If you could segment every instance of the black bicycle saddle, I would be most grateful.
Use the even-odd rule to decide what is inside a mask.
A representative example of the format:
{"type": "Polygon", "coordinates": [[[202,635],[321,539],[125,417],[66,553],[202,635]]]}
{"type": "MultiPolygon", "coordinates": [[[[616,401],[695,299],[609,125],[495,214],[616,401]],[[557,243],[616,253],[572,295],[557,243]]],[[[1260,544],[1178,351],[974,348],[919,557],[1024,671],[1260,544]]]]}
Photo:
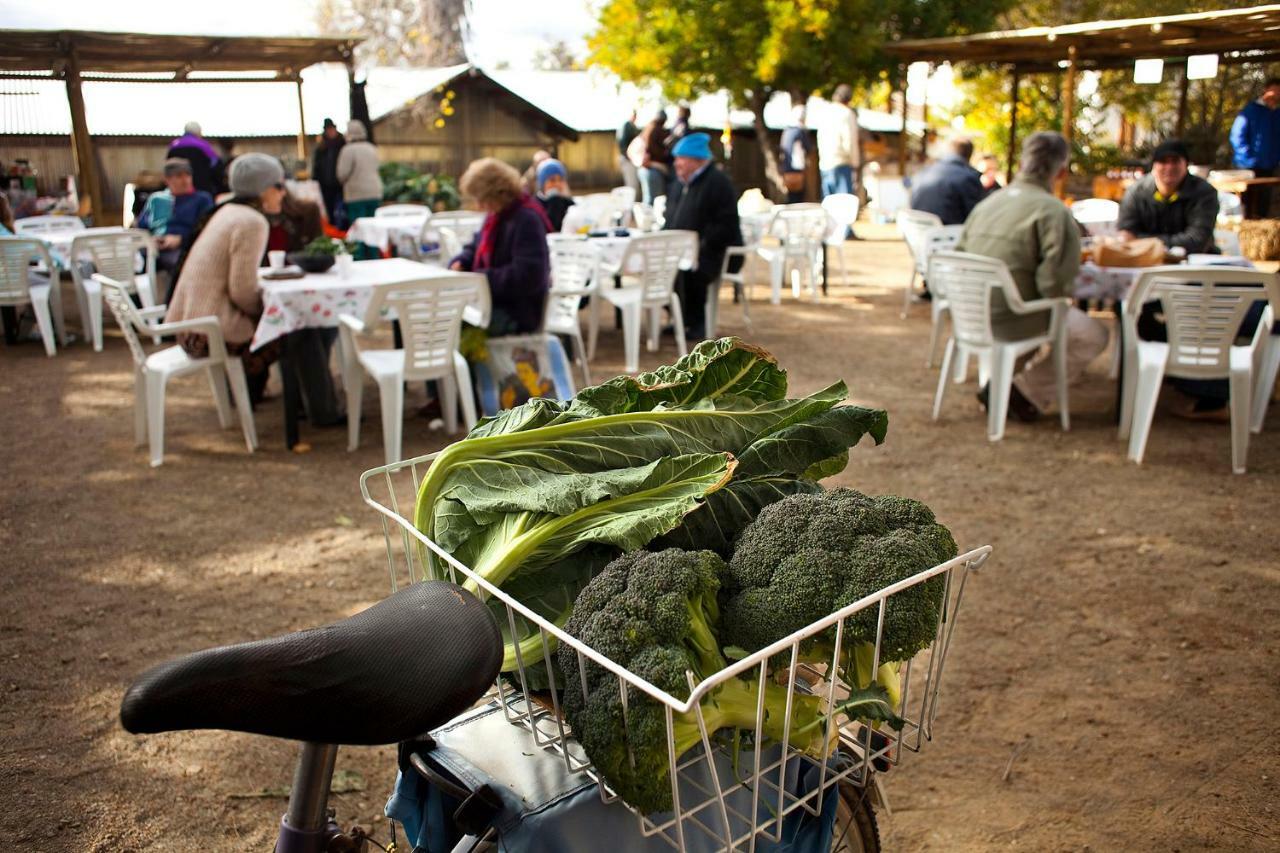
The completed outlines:
{"type": "Polygon", "coordinates": [[[268,639],[205,650],[161,664],[140,675],[125,694],[120,711],[123,727],[134,734],[195,729],[222,729],[318,743],[369,745],[397,743],[437,727],[471,706],[496,679],[503,655],[502,635],[485,605],[461,587],[441,581],[426,581],[409,586],[353,617],[325,626],[268,639]]]}

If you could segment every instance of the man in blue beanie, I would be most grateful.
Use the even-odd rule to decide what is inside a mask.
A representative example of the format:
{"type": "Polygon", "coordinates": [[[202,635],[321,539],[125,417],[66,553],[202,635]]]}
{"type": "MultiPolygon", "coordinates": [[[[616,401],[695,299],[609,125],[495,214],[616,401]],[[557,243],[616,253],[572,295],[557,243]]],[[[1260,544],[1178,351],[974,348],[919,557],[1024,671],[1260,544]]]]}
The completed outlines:
{"type": "Polygon", "coordinates": [[[554,234],[560,232],[568,208],[576,204],[570,194],[567,179],[567,170],[561,161],[554,159],[548,159],[541,162],[536,168],[536,198],[544,209],[552,225],[554,234]]]}
{"type": "Polygon", "coordinates": [[[728,177],[714,165],[707,133],[690,133],[679,140],[672,150],[677,181],[667,206],[665,229],[696,231],[699,237],[699,250],[696,268],[680,273],[677,287],[686,326],[686,336],[692,342],[705,338],[705,309],[708,286],[717,286],[725,253],[728,247],[742,245],[736,191],[728,177]]]}

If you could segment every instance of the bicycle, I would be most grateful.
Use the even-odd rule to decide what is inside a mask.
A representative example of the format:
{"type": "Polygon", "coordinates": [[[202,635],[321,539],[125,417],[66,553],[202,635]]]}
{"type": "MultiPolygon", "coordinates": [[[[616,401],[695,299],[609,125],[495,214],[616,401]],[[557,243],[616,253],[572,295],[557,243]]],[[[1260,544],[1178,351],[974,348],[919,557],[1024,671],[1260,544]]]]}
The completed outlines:
{"type": "Polygon", "coordinates": [[[742,659],[695,686],[683,702],[648,685],[477,576],[421,534],[399,510],[399,492],[414,494],[431,455],[370,470],[360,480],[365,501],[381,514],[394,594],[360,614],[330,625],[272,639],[204,651],[161,665],[143,675],[127,692],[120,713],[126,729],[137,734],[195,728],[218,728],[302,741],[287,812],[282,818],[276,853],[364,853],[369,838],[360,830],[342,831],[326,807],[338,745],[400,744],[400,768],[446,798],[455,827],[457,851],[493,850],[500,823],[512,826],[511,808],[494,793],[510,783],[506,769],[490,775],[493,786],[465,773],[471,785],[443,770],[437,759],[451,732],[484,713],[497,723],[475,745],[454,753],[462,758],[496,752],[544,763],[541,775],[561,774],[609,809],[610,821],[627,813],[610,805],[618,802],[638,818],[637,838],[683,851],[757,849],[781,842],[788,819],[831,814],[830,850],[876,853],[881,849],[875,809],[885,804],[878,776],[931,738],[939,686],[968,572],[987,562],[990,546],[976,549],[854,603],[794,635],[742,659]],[[842,683],[825,675],[838,667],[793,665],[771,673],[769,659],[794,652],[805,638],[834,627],[839,632],[851,616],[868,607],[883,608],[890,595],[939,575],[946,583],[936,643],[902,668],[902,730],[886,734],[853,720],[838,725],[839,750],[823,762],[803,758],[789,746],[762,747],[758,721],[753,746],[731,756],[726,744],[704,737],[689,754],[670,757],[674,811],[667,815],[646,815],[619,800],[594,770],[559,713],[554,675],[548,692],[530,689],[533,661],[517,660],[517,671],[500,676],[503,623],[514,633],[539,631],[617,676],[621,689],[638,691],[666,705],[669,740],[674,713],[700,714],[700,696],[727,678],[757,673],[759,678],[784,676],[788,689],[835,698],[842,683]],[[456,582],[471,579],[487,598],[483,603],[456,582]],[[912,669],[924,669],[923,689],[913,694],[912,669]],[[817,777],[804,789],[792,784],[801,771],[817,777]],[[740,776],[738,758],[750,769],[740,776]],[[386,494],[372,495],[381,481],[386,494]]]}

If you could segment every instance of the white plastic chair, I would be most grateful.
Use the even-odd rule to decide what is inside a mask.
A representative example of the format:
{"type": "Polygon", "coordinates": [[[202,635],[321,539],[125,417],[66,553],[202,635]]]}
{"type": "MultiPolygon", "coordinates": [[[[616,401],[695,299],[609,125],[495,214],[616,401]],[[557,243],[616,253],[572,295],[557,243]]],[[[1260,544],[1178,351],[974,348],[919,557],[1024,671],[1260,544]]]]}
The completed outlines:
{"type": "MultiPolygon", "coordinates": [[[[597,274],[600,267],[601,253],[597,246],[575,239],[565,239],[562,235],[548,234],[548,242],[550,259],[551,289],[547,299],[544,328],[546,332],[570,337],[573,341],[575,358],[581,370],[586,386],[592,382],[588,365],[588,349],[584,344],[579,317],[582,297],[593,297],[598,291],[597,274]]],[[[594,298],[589,313],[589,336],[593,352],[598,334],[599,322],[598,306],[594,298]]]]}
{"type": "Polygon", "coordinates": [[[988,440],[997,442],[1003,438],[1015,364],[1021,355],[1035,351],[1045,344],[1052,344],[1057,379],[1057,392],[1062,430],[1070,430],[1066,368],[1066,313],[1072,302],[1066,298],[1047,298],[1023,301],[1003,261],[974,254],[941,250],[931,256],[927,271],[930,287],[936,280],[947,295],[952,317],[952,332],[945,349],[934,403],[933,420],[938,420],[954,356],[975,355],[989,364],[988,401],[988,440]],[[1049,327],[1045,334],[1014,341],[999,340],[994,335],[991,324],[991,299],[993,291],[1001,293],[1011,310],[1018,315],[1046,315],[1049,327]]]}
{"type": "Polygon", "coordinates": [[[433,214],[427,225],[427,229],[435,232],[439,238],[441,263],[446,264],[462,250],[482,227],[485,214],[477,211],[443,211],[433,214]]]}
{"type": "Polygon", "coordinates": [[[1241,256],[1242,251],[1238,232],[1231,229],[1214,229],[1214,242],[1223,255],[1237,257],[1241,256]]]}
{"type": "Polygon", "coordinates": [[[643,232],[650,232],[658,229],[656,214],[652,205],[641,202],[637,202],[632,205],[632,220],[636,229],[643,232]]]}
{"type": "Polygon", "coordinates": [[[374,218],[412,218],[431,215],[430,208],[425,205],[409,203],[398,203],[381,206],[375,210],[374,218]]]}
{"type": "Polygon", "coordinates": [[[17,306],[31,304],[46,353],[50,357],[56,354],[55,336],[66,347],[67,341],[60,291],[57,285],[57,272],[47,247],[41,240],[35,238],[5,236],[0,238],[0,306],[17,306]],[[47,282],[33,282],[31,278],[31,261],[42,261],[50,277],[47,282]]]}
{"type": "Polygon", "coordinates": [[[620,186],[612,189],[610,193],[613,200],[613,215],[620,217],[619,225],[626,226],[632,213],[637,196],[637,192],[635,188],[627,186],[620,186]]]}
{"type": "Polygon", "coordinates": [[[121,225],[124,227],[131,227],[134,220],[133,208],[136,198],[136,184],[129,182],[125,184],[123,192],[121,225]]]}
{"type": "Polygon", "coordinates": [[[1097,198],[1085,198],[1073,202],[1069,209],[1076,221],[1083,225],[1090,236],[1109,236],[1116,234],[1116,224],[1119,214],[1119,203],[1113,200],[1097,198]]]}
{"type": "Polygon", "coordinates": [[[52,234],[83,231],[87,228],[78,217],[65,215],[40,215],[15,220],[15,235],[20,236],[48,236],[52,234]]]}
{"type": "Polygon", "coordinates": [[[802,280],[807,281],[812,299],[817,299],[822,266],[824,242],[830,228],[830,216],[820,204],[807,203],[779,206],[775,210],[767,233],[778,240],[777,246],[760,245],[757,252],[770,266],[771,304],[780,304],[782,285],[788,271],[793,272],[792,281],[793,296],[800,298],[802,280]]]}
{"type": "Polygon", "coordinates": [[[705,312],[706,334],[709,339],[717,338],[720,294],[721,287],[727,282],[732,285],[735,298],[741,303],[744,326],[750,331],[754,331],[749,311],[749,289],[748,268],[753,258],[757,257],[758,244],[750,244],[742,246],[731,246],[726,251],[718,281],[708,288],[705,312]],[[737,272],[732,272],[728,269],[735,258],[742,258],[742,263],[737,272]]]}
{"type": "MultiPolygon", "coordinates": [[[[950,306],[944,290],[945,284],[934,288],[930,279],[933,298],[930,304],[931,312],[931,330],[926,362],[926,367],[932,368],[945,316],[950,314],[950,306]]],[[[938,226],[927,230],[922,237],[925,258],[930,258],[935,252],[953,250],[960,238],[963,228],[962,224],[950,226],[938,226]]],[[[962,356],[957,371],[957,378],[962,380],[967,373],[967,359],[962,356]]]]}
{"type": "Polygon", "coordinates": [[[159,467],[164,461],[164,415],[166,387],[169,379],[199,371],[206,371],[212,389],[221,428],[228,429],[234,424],[227,390],[229,382],[247,448],[251,454],[259,446],[242,360],[228,355],[218,320],[212,316],[167,323],[160,322],[166,310],[166,305],[149,306],[140,310],[135,307],[124,284],[100,273],[92,276],[119,326],[133,357],[135,368],[135,441],[138,446],[149,439],[151,467],[159,467]],[[204,334],[208,342],[208,356],[194,359],[180,346],[171,346],[148,355],[142,348],[138,334],[167,335],[186,331],[204,334]]]}
{"type": "Polygon", "coordinates": [[[447,432],[456,433],[459,405],[466,429],[470,430],[478,420],[468,364],[457,350],[464,310],[479,298],[488,299],[487,279],[480,273],[441,272],[416,281],[376,286],[363,319],[345,313],[338,317],[342,345],[344,383],[347,400],[349,451],[358,448],[363,390],[361,367],[373,377],[379,386],[385,458],[388,465],[401,459],[404,386],[407,381],[436,380],[441,390],[442,411],[447,432]],[[384,309],[393,309],[401,327],[404,349],[361,350],[356,338],[372,332],[382,321],[384,309]]]}
{"type": "Polygon", "coordinates": [[[1219,223],[1238,221],[1243,218],[1243,206],[1240,197],[1234,193],[1218,191],[1219,211],[1217,219],[1219,223]]]}
{"type": "Polygon", "coordinates": [[[679,355],[684,356],[687,352],[680,298],[674,291],[676,277],[682,266],[692,262],[697,252],[698,241],[696,231],[673,230],[635,236],[628,243],[618,266],[603,265],[605,275],[622,275],[624,284],[622,288],[600,287],[597,293],[622,312],[626,369],[629,374],[638,372],[641,314],[645,309],[649,311],[650,331],[647,350],[655,352],[658,348],[662,308],[667,308],[671,315],[679,355]]]}
{"type": "Polygon", "coordinates": [[[1265,407],[1270,387],[1262,387],[1275,379],[1275,361],[1280,355],[1271,334],[1276,304],[1280,304],[1280,276],[1247,269],[1212,266],[1155,267],[1141,273],[1123,307],[1125,342],[1119,437],[1129,439],[1128,459],[1142,463],[1162,382],[1166,376],[1188,379],[1225,379],[1229,380],[1233,472],[1239,474],[1246,471],[1249,432],[1261,430],[1262,420],[1253,409],[1265,407]],[[1136,327],[1144,303],[1159,300],[1167,331],[1167,342],[1141,340],[1136,327]],[[1269,303],[1252,341],[1242,347],[1234,344],[1240,324],[1251,305],[1261,299],[1269,303]]]}
{"type": "MultiPolygon", "coordinates": [[[[80,260],[87,256],[91,261],[96,272],[119,283],[131,292],[136,292],[145,308],[154,307],[158,302],[155,291],[156,275],[156,256],[154,240],[147,231],[136,229],[114,229],[107,231],[96,231],[76,236],[72,241],[69,256],[72,276],[75,286],[85,333],[92,341],[94,350],[100,352],[103,346],[102,297],[101,289],[95,277],[82,275],[80,260]],[[137,272],[137,254],[143,252],[145,259],[142,273],[137,272]]],[[[153,342],[157,344],[161,341],[156,335],[153,342]]]]}
{"type": "Polygon", "coordinates": [[[896,221],[900,232],[912,256],[913,264],[908,284],[905,290],[901,318],[905,319],[909,311],[914,291],[916,277],[925,275],[929,261],[926,242],[923,238],[929,229],[943,226],[941,219],[934,214],[908,208],[904,208],[897,211],[896,221]]]}
{"type": "Polygon", "coordinates": [[[858,217],[860,202],[858,197],[850,193],[837,193],[826,196],[820,204],[830,217],[831,225],[824,241],[825,246],[832,248],[840,268],[841,279],[847,284],[847,272],[844,259],[843,249],[846,234],[858,217]]]}
{"type": "Polygon", "coordinates": [[[665,194],[657,196],[652,199],[652,206],[656,221],[657,228],[661,229],[665,226],[667,205],[667,197],[665,194]]]}

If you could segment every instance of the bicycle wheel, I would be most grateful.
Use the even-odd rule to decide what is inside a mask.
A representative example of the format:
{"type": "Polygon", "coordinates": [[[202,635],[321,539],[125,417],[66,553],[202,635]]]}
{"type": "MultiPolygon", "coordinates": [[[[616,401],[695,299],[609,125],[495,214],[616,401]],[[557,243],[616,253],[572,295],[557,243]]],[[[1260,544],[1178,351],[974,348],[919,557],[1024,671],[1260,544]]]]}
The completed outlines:
{"type": "Polygon", "coordinates": [[[831,853],[880,853],[881,848],[878,827],[869,794],[865,788],[846,783],[839,785],[839,798],[832,836],[831,853]]]}

